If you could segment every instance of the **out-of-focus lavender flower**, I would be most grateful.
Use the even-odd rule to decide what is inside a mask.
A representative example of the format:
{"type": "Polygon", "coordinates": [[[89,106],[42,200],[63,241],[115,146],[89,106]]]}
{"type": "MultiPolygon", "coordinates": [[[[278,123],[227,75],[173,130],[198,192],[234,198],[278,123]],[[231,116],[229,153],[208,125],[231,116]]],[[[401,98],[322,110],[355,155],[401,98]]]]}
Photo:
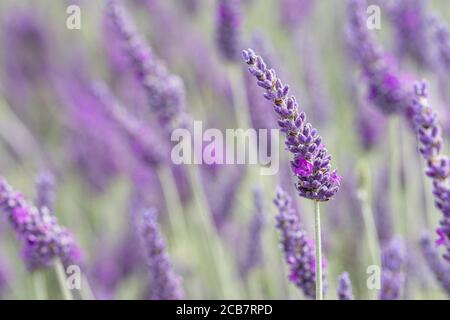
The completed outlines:
{"type": "Polygon", "coordinates": [[[216,26],[217,24],[216,37],[217,45],[220,53],[223,58],[228,61],[232,61],[237,60],[239,56],[241,31],[240,29],[242,21],[240,4],[241,6],[241,0],[217,0],[217,17],[216,26]]]}
{"type": "Polygon", "coordinates": [[[196,14],[199,10],[203,4],[202,5],[202,0],[181,0],[181,1],[180,5],[190,14],[196,14]]]}
{"type": "Polygon", "coordinates": [[[371,150],[378,145],[380,141],[383,136],[384,130],[386,124],[385,117],[373,107],[369,105],[365,104],[361,104],[361,105],[357,112],[357,127],[358,137],[364,150],[367,151],[371,150]]]}
{"type": "Polygon", "coordinates": [[[0,259],[0,299],[2,299],[7,291],[8,289],[8,280],[10,276],[10,274],[9,270],[6,265],[2,259],[0,259]]]}
{"type": "Polygon", "coordinates": [[[281,0],[279,4],[280,16],[281,24],[289,30],[294,31],[301,26],[311,13],[315,0],[281,0]]]}
{"type": "Polygon", "coordinates": [[[423,234],[421,238],[420,243],[423,255],[428,266],[434,275],[436,279],[441,286],[446,292],[450,298],[450,268],[446,265],[444,265],[440,257],[438,251],[434,247],[428,234],[423,234]]]}
{"type": "Polygon", "coordinates": [[[232,213],[233,206],[235,202],[234,200],[237,193],[245,175],[245,166],[238,166],[237,168],[233,166],[220,181],[217,185],[218,190],[215,192],[215,196],[211,196],[210,201],[212,214],[217,228],[221,229],[229,219],[232,213]]]}
{"type": "Polygon", "coordinates": [[[53,65],[50,61],[50,50],[56,50],[52,45],[48,33],[48,28],[39,13],[34,10],[23,8],[16,8],[8,12],[7,15],[2,15],[3,48],[8,48],[2,52],[3,59],[2,64],[5,70],[4,77],[4,90],[6,97],[19,115],[27,121],[31,121],[30,106],[32,104],[36,86],[41,85],[43,79],[48,79],[52,72],[53,65]]]}
{"type": "MultiPolygon", "coordinates": [[[[315,299],[315,251],[313,242],[306,234],[301,225],[298,214],[293,208],[291,198],[280,188],[278,188],[274,202],[278,210],[278,215],[276,216],[277,226],[281,234],[281,238],[280,243],[284,253],[285,258],[290,270],[289,280],[299,287],[308,298],[315,299]]],[[[325,268],[325,259],[323,262],[325,268]]],[[[323,276],[325,279],[325,271],[323,276]]]]}
{"type": "Polygon", "coordinates": [[[386,120],[382,113],[379,110],[363,97],[358,85],[356,79],[352,79],[349,83],[349,87],[351,91],[351,98],[356,110],[355,109],[356,116],[355,121],[359,140],[364,151],[371,151],[378,145],[382,138],[386,127],[386,120]]]}
{"type": "Polygon", "coordinates": [[[36,180],[36,197],[35,204],[38,209],[44,208],[44,207],[48,208],[49,212],[54,212],[55,192],[55,180],[53,174],[47,171],[42,171],[38,176],[36,180]]]}
{"type": "Polygon", "coordinates": [[[430,49],[430,38],[428,32],[427,23],[426,0],[398,0],[390,6],[389,15],[395,30],[395,43],[397,47],[398,56],[401,58],[408,56],[414,60],[420,66],[428,68],[432,66],[432,61],[430,49]]]}
{"type": "Polygon", "coordinates": [[[391,240],[393,233],[392,220],[392,216],[391,211],[389,205],[389,199],[390,195],[389,190],[390,187],[389,182],[389,173],[388,168],[384,167],[378,177],[376,183],[374,193],[374,210],[375,216],[374,216],[379,240],[382,246],[391,240]]]}
{"type": "Polygon", "coordinates": [[[413,119],[419,145],[419,151],[426,164],[426,175],[432,179],[433,187],[433,194],[436,207],[441,211],[443,215],[440,221],[440,226],[437,231],[439,236],[437,243],[445,246],[446,250],[444,258],[450,261],[450,157],[442,153],[443,147],[442,131],[438,123],[438,118],[436,113],[429,104],[428,99],[428,88],[425,82],[415,84],[415,96],[413,100],[413,107],[414,115],[413,119]]]}
{"type": "Polygon", "coordinates": [[[183,299],[184,295],[182,284],[182,279],[174,272],[173,267],[170,261],[165,242],[158,223],[156,210],[152,209],[144,211],[140,225],[140,232],[142,239],[142,245],[147,257],[151,280],[151,294],[150,298],[153,300],[176,300],[183,299]]]}
{"type": "Polygon", "coordinates": [[[389,114],[406,112],[410,99],[410,92],[407,88],[408,78],[400,73],[398,69],[397,64],[393,58],[385,54],[380,44],[376,41],[375,37],[367,27],[365,11],[366,12],[365,0],[349,0],[347,9],[348,15],[348,23],[346,31],[347,43],[351,54],[354,59],[359,64],[367,84],[367,92],[369,100],[373,102],[385,114],[389,114]]]}
{"type": "Polygon", "coordinates": [[[252,269],[261,264],[263,260],[262,241],[262,231],[264,224],[263,197],[262,189],[256,188],[253,192],[253,196],[254,210],[252,218],[249,225],[247,245],[247,249],[245,253],[244,259],[240,269],[242,277],[246,277],[252,269]]]}
{"type": "Polygon", "coordinates": [[[105,84],[101,83],[95,83],[93,86],[93,95],[97,98],[99,103],[104,111],[105,115],[116,125],[126,138],[135,155],[147,165],[152,166],[156,166],[165,160],[168,153],[167,145],[161,142],[162,140],[160,137],[156,136],[156,132],[152,131],[149,127],[145,126],[129,113],[118,102],[105,84]]]}
{"type": "Polygon", "coordinates": [[[344,272],[339,276],[338,283],[338,299],[341,300],[353,300],[352,287],[351,281],[348,273],[344,272]]]}
{"type": "Polygon", "coordinates": [[[82,175],[87,181],[91,191],[98,192],[104,191],[115,176],[122,172],[128,159],[127,157],[128,153],[122,137],[115,129],[112,123],[102,113],[98,100],[93,94],[89,81],[85,79],[63,80],[61,91],[62,99],[68,110],[68,145],[70,148],[70,153],[76,167],[80,169],[82,175]]]}
{"type": "Polygon", "coordinates": [[[326,81],[324,80],[323,71],[321,67],[322,64],[320,55],[313,41],[310,41],[305,43],[302,49],[303,75],[305,89],[308,94],[309,109],[315,122],[319,125],[324,124],[331,117],[334,112],[334,105],[328,94],[326,86],[326,81]]]}
{"type": "Polygon", "coordinates": [[[336,170],[332,171],[330,163],[331,157],[322,142],[322,138],[311,124],[306,122],[306,116],[304,112],[300,112],[298,108],[297,102],[294,96],[288,97],[289,87],[283,84],[276,75],[274,69],[268,69],[262,58],[258,56],[250,49],[242,51],[244,60],[249,66],[249,71],[257,80],[257,84],[261,87],[265,89],[264,97],[272,102],[274,110],[279,117],[278,123],[282,132],[286,132],[286,137],[285,144],[288,150],[293,154],[292,167],[294,173],[298,179],[296,186],[300,196],[317,201],[328,201],[338,192],[340,183],[340,176],[338,176],[336,170]]]}
{"type": "MultiPolygon", "coordinates": [[[[244,82],[246,91],[248,107],[249,107],[252,124],[255,129],[268,129],[275,128],[276,124],[276,119],[274,114],[265,112],[271,107],[271,102],[266,99],[260,94],[260,90],[254,80],[252,74],[248,73],[245,73],[244,78],[244,82]]],[[[252,44],[259,52],[263,52],[265,57],[266,56],[270,57],[267,60],[271,62],[275,60],[267,42],[260,34],[254,34],[252,40],[252,44]]]]}
{"type": "Polygon", "coordinates": [[[109,0],[107,4],[106,11],[113,29],[121,41],[130,63],[137,78],[141,83],[145,91],[150,108],[155,114],[162,127],[168,130],[179,125],[183,125],[185,120],[185,91],[183,82],[177,75],[170,74],[163,62],[155,56],[150,47],[146,44],[144,40],[136,31],[136,29],[124,8],[118,0],[109,0]]]}
{"type": "Polygon", "coordinates": [[[429,22],[431,25],[433,35],[433,39],[437,48],[438,53],[440,61],[446,70],[450,70],[450,31],[448,25],[441,19],[434,16],[430,18],[429,22]]]}
{"type": "Polygon", "coordinates": [[[382,266],[381,289],[378,297],[382,300],[395,300],[400,298],[401,290],[405,280],[403,269],[405,262],[405,255],[404,246],[401,240],[395,237],[382,251],[382,266]]]}
{"type": "Polygon", "coordinates": [[[23,196],[20,192],[14,191],[4,178],[0,178],[0,208],[7,214],[10,224],[17,234],[19,238],[23,241],[23,257],[27,266],[30,271],[50,266],[55,258],[60,258],[64,265],[77,264],[81,263],[81,251],[76,243],[72,234],[65,228],[59,225],[55,216],[51,214],[45,206],[40,210],[26,202],[23,196]]]}

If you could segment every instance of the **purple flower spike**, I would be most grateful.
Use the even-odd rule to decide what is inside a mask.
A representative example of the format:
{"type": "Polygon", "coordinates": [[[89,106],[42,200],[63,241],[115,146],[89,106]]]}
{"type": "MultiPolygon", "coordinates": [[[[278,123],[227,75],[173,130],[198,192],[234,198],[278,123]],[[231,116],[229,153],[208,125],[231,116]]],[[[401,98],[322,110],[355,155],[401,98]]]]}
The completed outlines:
{"type": "Polygon", "coordinates": [[[249,227],[249,237],[247,247],[247,251],[243,263],[241,267],[241,273],[245,278],[252,269],[261,264],[263,260],[262,241],[262,230],[264,226],[263,196],[261,188],[256,188],[253,193],[254,201],[254,211],[249,227]]]}
{"type": "Polygon", "coordinates": [[[54,210],[55,192],[54,194],[55,182],[54,176],[50,172],[44,171],[39,174],[36,181],[36,198],[35,202],[37,209],[41,209],[44,207],[48,208],[49,212],[53,212],[54,210]]]}
{"type": "Polygon", "coordinates": [[[281,82],[273,69],[269,69],[262,58],[255,54],[253,50],[249,49],[243,51],[243,56],[244,60],[249,66],[249,71],[257,80],[257,84],[265,90],[264,96],[273,103],[274,110],[279,117],[278,124],[281,129],[287,135],[285,145],[293,156],[292,166],[294,173],[298,179],[296,186],[300,196],[317,201],[328,201],[338,192],[340,183],[336,172],[331,172],[331,157],[322,142],[322,138],[311,124],[307,122],[305,113],[299,111],[297,102],[294,96],[288,96],[289,91],[289,87],[281,82]]]}
{"type": "Polygon", "coordinates": [[[408,56],[418,64],[423,67],[430,67],[431,65],[430,39],[427,33],[427,15],[426,0],[398,0],[392,6],[390,13],[390,17],[394,26],[395,32],[395,42],[397,46],[397,51],[400,58],[408,56]]]}
{"type": "MultiPolygon", "coordinates": [[[[274,202],[278,209],[278,214],[276,217],[277,227],[280,231],[281,235],[280,243],[284,253],[285,259],[289,267],[290,274],[289,280],[302,290],[306,297],[313,299],[315,298],[315,253],[313,241],[308,238],[300,223],[298,214],[292,206],[291,197],[279,187],[274,202]]],[[[325,269],[325,258],[323,262],[325,269]]],[[[324,273],[324,284],[325,282],[325,271],[324,273]]]]}
{"type": "Polygon", "coordinates": [[[401,289],[404,283],[405,279],[404,273],[402,269],[405,263],[405,253],[403,243],[398,239],[394,239],[383,249],[382,256],[382,274],[381,283],[380,300],[395,300],[400,298],[401,289]]]}
{"type": "Polygon", "coordinates": [[[157,135],[155,131],[151,130],[137,119],[123,107],[110,90],[106,84],[99,82],[92,85],[92,91],[100,106],[103,110],[106,116],[119,130],[124,136],[135,156],[148,166],[157,166],[166,160],[168,152],[167,147],[157,135]]]}
{"type": "Polygon", "coordinates": [[[32,271],[50,266],[55,258],[60,258],[64,265],[77,264],[81,263],[81,252],[72,235],[67,229],[59,225],[55,216],[49,212],[48,208],[44,207],[40,210],[26,202],[22,194],[13,190],[4,178],[0,178],[0,209],[7,214],[10,223],[18,236],[22,240],[23,250],[23,257],[27,266],[28,270],[32,271]]]}
{"type": "Polygon", "coordinates": [[[339,276],[338,291],[338,299],[341,300],[353,300],[352,287],[351,281],[348,273],[344,272],[339,276]]]}
{"type": "Polygon", "coordinates": [[[367,91],[369,100],[377,106],[385,114],[390,114],[406,112],[410,99],[410,92],[406,90],[408,79],[407,77],[399,73],[395,60],[384,53],[382,48],[368,28],[366,22],[366,9],[365,0],[349,0],[348,9],[348,23],[346,36],[350,52],[354,59],[360,66],[362,73],[367,84],[367,91]]]}
{"type": "Polygon", "coordinates": [[[182,287],[182,280],[174,271],[166,248],[166,244],[160,229],[160,225],[157,221],[157,213],[155,209],[145,210],[142,216],[142,221],[140,227],[140,233],[143,246],[146,253],[151,279],[151,292],[150,299],[155,300],[179,300],[184,298],[184,293],[182,287]]]}
{"type": "Polygon", "coordinates": [[[427,85],[424,81],[415,85],[415,95],[412,108],[413,112],[413,121],[419,144],[419,151],[426,164],[426,175],[431,178],[433,186],[433,194],[436,207],[442,212],[443,216],[440,222],[440,227],[437,231],[442,241],[438,242],[446,247],[446,252],[443,257],[450,262],[450,164],[450,159],[448,155],[443,154],[443,146],[442,131],[438,123],[438,118],[436,112],[429,106],[427,89],[427,85]]]}
{"type": "Polygon", "coordinates": [[[182,80],[177,75],[170,74],[163,62],[155,56],[151,49],[137,32],[135,27],[132,22],[125,9],[118,0],[108,0],[106,12],[110,21],[111,27],[120,39],[123,45],[123,50],[126,54],[136,76],[142,85],[144,89],[151,109],[155,114],[163,128],[169,130],[180,125],[184,125],[185,120],[185,89],[182,80]]]}
{"type": "Polygon", "coordinates": [[[239,56],[240,40],[241,13],[240,10],[240,0],[218,0],[217,7],[217,43],[219,51],[225,60],[232,61],[237,60],[239,56]]]}
{"type": "Polygon", "coordinates": [[[431,24],[433,35],[433,39],[437,48],[439,56],[440,61],[442,65],[446,70],[450,70],[450,31],[448,25],[442,20],[437,17],[432,17],[429,23],[431,24]]]}
{"type": "Polygon", "coordinates": [[[436,279],[441,286],[446,292],[450,298],[450,268],[444,264],[440,257],[438,251],[434,247],[430,238],[427,234],[423,234],[421,238],[420,245],[421,245],[422,253],[425,259],[428,266],[433,273],[436,279]]]}

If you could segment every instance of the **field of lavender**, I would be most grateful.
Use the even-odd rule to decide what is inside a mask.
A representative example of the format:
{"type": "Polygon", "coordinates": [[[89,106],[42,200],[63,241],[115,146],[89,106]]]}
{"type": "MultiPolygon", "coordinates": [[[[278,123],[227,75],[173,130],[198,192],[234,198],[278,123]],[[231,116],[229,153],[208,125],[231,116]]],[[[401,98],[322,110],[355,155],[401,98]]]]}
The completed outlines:
{"type": "Polygon", "coordinates": [[[1,0],[0,9],[0,299],[141,299],[164,300],[187,299],[358,299],[448,299],[450,295],[450,101],[450,2],[441,0],[299,0],[1,0]]]}

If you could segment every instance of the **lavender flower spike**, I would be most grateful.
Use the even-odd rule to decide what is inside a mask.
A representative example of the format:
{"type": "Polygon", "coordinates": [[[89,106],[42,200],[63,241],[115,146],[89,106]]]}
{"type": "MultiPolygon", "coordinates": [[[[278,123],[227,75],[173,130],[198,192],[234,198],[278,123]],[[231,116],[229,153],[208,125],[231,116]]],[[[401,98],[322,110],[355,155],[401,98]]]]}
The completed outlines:
{"type": "Polygon", "coordinates": [[[60,258],[65,266],[73,263],[78,264],[81,262],[81,252],[72,235],[67,229],[59,225],[55,216],[50,213],[46,207],[39,210],[26,202],[22,194],[12,189],[5,179],[0,178],[0,209],[7,214],[9,222],[22,242],[23,246],[23,257],[29,271],[50,266],[55,258],[60,258]]]}
{"type": "Polygon", "coordinates": [[[338,299],[341,300],[353,300],[352,287],[351,281],[348,273],[344,272],[339,276],[338,293],[338,299]]]}
{"type": "Polygon", "coordinates": [[[419,144],[419,151],[426,163],[426,175],[431,178],[433,186],[433,194],[436,207],[442,212],[443,216],[440,222],[440,227],[437,231],[440,238],[436,241],[438,245],[444,245],[447,249],[444,258],[450,262],[450,158],[442,152],[443,146],[442,131],[439,125],[436,112],[429,106],[428,102],[427,85],[424,81],[415,85],[415,95],[412,108],[414,116],[413,120],[419,144]]]}
{"type": "Polygon", "coordinates": [[[331,157],[322,142],[322,138],[311,124],[306,122],[306,117],[305,113],[298,110],[297,102],[294,96],[288,97],[289,87],[283,84],[276,75],[274,69],[268,69],[262,58],[254,53],[251,49],[242,51],[244,60],[249,66],[249,71],[257,80],[257,84],[261,87],[265,89],[264,97],[272,102],[275,111],[279,117],[278,124],[287,137],[285,143],[286,147],[293,155],[292,168],[298,180],[296,187],[300,196],[317,201],[329,201],[338,191],[341,177],[337,175],[336,170],[332,171],[330,163],[331,157]]]}
{"type": "Polygon", "coordinates": [[[185,120],[185,89],[182,80],[177,75],[170,74],[163,62],[154,55],[151,49],[137,32],[135,27],[132,22],[125,9],[117,0],[109,0],[106,9],[112,28],[123,43],[123,50],[126,54],[136,76],[142,85],[144,89],[151,109],[155,114],[161,125],[168,130],[179,125],[184,125],[185,120]]]}
{"type": "Polygon", "coordinates": [[[261,188],[255,188],[253,192],[254,202],[254,211],[249,227],[249,237],[247,245],[247,251],[243,263],[241,267],[241,273],[244,277],[248,275],[251,270],[257,266],[262,263],[263,259],[262,244],[262,231],[264,224],[263,197],[261,188]]]}
{"type": "Polygon", "coordinates": [[[54,176],[50,172],[44,171],[39,174],[36,180],[36,197],[35,204],[38,209],[45,207],[52,213],[54,210],[55,193],[54,195],[55,181],[54,176]]]}
{"type": "Polygon", "coordinates": [[[420,241],[420,245],[422,250],[422,253],[425,259],[428,266],[433,273],[436,279],[441,286],[446,292],[450,298],[450,267],[443,264],[438,252],[434,247],[432,243],[428,234],[423,234],[420,241]]]}
{"type": "Polygon", "coordinates": [[[217,7],[217,43],[219,51],[225,60],[230,61],[237,60],[239,55],[240,41],[240,37],[241,15],[239,6],[240,4],[240,0],[218,0],[217,7]]]}
{"type": "Polygon", "coordinates": [[[348,13],[348,24],[346,32],[348,45],[352,56],[359,64],[367,84],[368,97],[383,113],[389,114],[405,112],[410,100],[410,92],[405,89],[405,84],[406,78],[399,73],[395,61],[384,53],[381,45],[377,42],[375,37],[367,27],[366,20],[366,9],[365,0],[349,0],[347,9],[348,13]]]}
{"type": "Polygon", "coordinates": [[[151,294],[150,298],[153,300],[179,300],[184,298],[184,294],[181,283],[181,279],[174,271],[166,248],[166,244],[157,221],[157,212],[153,209],[144,211],[140,231],[143,246],[146,252],[148,264],[150,270],[151,282],[151,294]]]}
{"type": "Polygon", "coordinates": [[[381,290],[379,296],[380,300],[395,300],[400,298],[401,289],[405,280],[404,272],[402,270],[405,263],[405,255],[403,243],[397,238],[395,238],[383,249],[382,256],[382,267],[381,290]]]}
{"type": "Polygon", "coordinates": [[[280,242],[283,250],[285,258],[290,270],[289,280],[302,290],[306,297],[313,299],[315,298],[315,277],[316,273],[315,264],[315,248],[312,240],[308,238],[300,223],[298,214],[293,207],[290,196],[279,187],[274,202],[278,209],[278,215],[276,216],[277,226],[281,233],[281,238],[280,242]]]}

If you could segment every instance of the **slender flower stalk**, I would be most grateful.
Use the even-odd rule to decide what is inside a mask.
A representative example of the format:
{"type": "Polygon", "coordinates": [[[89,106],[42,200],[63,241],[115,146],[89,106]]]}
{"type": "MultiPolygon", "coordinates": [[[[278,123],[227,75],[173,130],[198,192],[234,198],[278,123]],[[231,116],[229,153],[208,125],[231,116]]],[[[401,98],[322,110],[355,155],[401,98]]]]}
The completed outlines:
{"type": "Polygon", "coordinates": [[[419,152],[426,164],[425,174],[432,180],[433,193],[435,206],[441,211],[442,215],[440,222],[440,226],[437,230],[439,237],[436,244],[442,245],[446,248],[446,252],[443,257],[450,262],[450,157],[442,152],[444,146],[441,127],[439,126],[437,113],[433,110],[428,101],[428,90],[427,83],[424,81],[415,85],[415,96],[413,100],[413,107],[414,115],[413,119],[419,145],[419,152]]]}
{"type": "MultiPolygon", "coordinates": [[[[281,188],[278,188],[274,202],[278,210],[278,215],[276,216],[277,226],[281,234],[281,238],[280,242],[284,253],[285,258],[290,270],[289,280],[302,290],[306,297],[313,299],[320,299],[324,293],[316,292],[317,273],[317,269],[321,271],[324,268],[316,268],[316,261],[318,261],[314,254],[315,249],[314,242],[307,236],[300,223],[298,215],[292,205],[292,201],[288,194],[284,192],[281,188]]],[[[319,281],[319,288],[324,276],[323,274],[319,281]]],[[[321,266],[324,267],[325,263],[321,266]]]]}
{"type": "Polygon", "coordinates": [[[143,247],[146,253],[151,279],[151,292],[150,299],[155,300],[176,300],[183,299],[184,295],[182,284],[182,279],[176,274],[170,261],[170,258],[166,248],[166,243],[157,220],[157,212],[153,209],[144,211],[140,225],[140,233],[143,247]]]}
{"type": "Polygon", "coordinates": [[[315,222],[315,254],[316,260],[315,258],[316,264],[316,286],[315,293],[316,300],[323,300],[323,295],[322,272],[322,256],[321,233],[320,210],[319,202],[314,200],[315,222]]]}
{"type": "Polygon", "coordinates": [[[420,241],[421,250],[427,264],[429,268],[433,273],[437,281],[447,294],[450,298],[450,267],[444,264],[440,257],[438,252],[433,245],[431,240],[428,234],[423,234],[420,241]]]}
{"type": "Polygon", "coordinates": [[[402,288],[405,280],[405,276],[403,270],[405,263],[405,250],[402,242],[398,238],[394,238],[383,250],[382,255],[382,269],[381,288],[379,296],[380,300],[396,300],[400,298],[402,288]]]}
{"type": "Polygon", "coordinates": [[[338,299],[341,300],[353,300],[352,286],[350,278],[348,273],[344,272],[339,276],[338,283],[338,299]]]}
{"type": "Polygon", "coordinates": [[[55,216],[45,207],[40,210],[26,202],[23,196],[20,192],[14,191],[4,178],[0,178],[0,209],[6,214],[11,225],[22,242],[22,254],[27,267],[30,271],[51,266],[55,258],[59,258],[65,266],[72,264],[81,264],[81,252],[72,235],[67,229],[59,225],[55,216]]]}

